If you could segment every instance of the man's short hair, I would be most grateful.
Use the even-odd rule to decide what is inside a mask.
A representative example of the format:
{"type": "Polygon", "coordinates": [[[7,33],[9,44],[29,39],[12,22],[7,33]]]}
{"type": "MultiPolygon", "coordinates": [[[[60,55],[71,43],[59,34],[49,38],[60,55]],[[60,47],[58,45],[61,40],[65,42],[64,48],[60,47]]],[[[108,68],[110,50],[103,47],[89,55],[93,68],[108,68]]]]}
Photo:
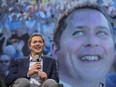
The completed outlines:
{"type": "Polygon", "coordinates": [[[31,35],[28,41],[28,46],[29,46],[31,42],[33,37],[36,36],[40,36],[42,39],[44,43],[45,43],[43,35],[39,33],[35,33],[31,35]]]}
{"type": "Polygon", "coordinates": [[[68,10],[69,11],[67,11],[62,15],[60,16],[56,24],[55,30],[53,36],[54,34],[53,39],[55,46],[56,44],[57,49],[60,49],[60,44],[59,44],[62,33],[66,28],[67,24],[67,22],[66,21],[69,16],[74,12],[81,9],[91,9],[96,10],[102,13],[108,21],[109,25],[109,26],[111,29],[111,34],[112,32],[112,26],[110,22],[111,18],[109,14],[108,15],[108,11],[106,7],[98,5],[98,4],[85,3],[83,4],[79,4],[73,8],[68,10]]]}

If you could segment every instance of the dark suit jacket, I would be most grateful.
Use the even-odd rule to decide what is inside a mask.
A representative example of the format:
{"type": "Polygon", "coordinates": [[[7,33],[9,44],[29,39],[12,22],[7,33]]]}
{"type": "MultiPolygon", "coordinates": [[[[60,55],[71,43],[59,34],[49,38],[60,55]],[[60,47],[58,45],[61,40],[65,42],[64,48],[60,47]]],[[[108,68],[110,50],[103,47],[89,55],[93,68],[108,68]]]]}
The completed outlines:
{"type": "MultiPolygon", "coordinates": [[[[11,65],[9,74],[8,75],[5,80],[6,85],[9,86],[17,79],[20,78],[25,78],[30,79],[27,77],[27,73],[29,68],[29,62],[30,64],[29,59],[30,58],[19,58],[21,59],[16,59],[11,65]]],[[[54,59],[43,56],[43,71],[46,72],[46,73],[48,77],[48,78],[53,79],[57,82],[59,82],[58,71],[57,67],[56,62],[54,59]]]]}

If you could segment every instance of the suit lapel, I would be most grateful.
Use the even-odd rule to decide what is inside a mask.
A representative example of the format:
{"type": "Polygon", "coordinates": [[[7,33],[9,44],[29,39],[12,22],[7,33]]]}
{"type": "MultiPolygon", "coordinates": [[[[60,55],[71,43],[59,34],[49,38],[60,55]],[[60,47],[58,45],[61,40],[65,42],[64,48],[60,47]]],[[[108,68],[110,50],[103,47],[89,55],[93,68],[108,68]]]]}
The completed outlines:
{"type": "Polygon", "coordinates": [[[25,59],[25,70],[28,70],[29,68],[29,60],[30,58],[29,57],[25,59]]]}
{"type": "Polygon", "coordinates": [[[47,61],[43,56],[42,60],[43,58],[43,71],[47,71],[47,61]]]}

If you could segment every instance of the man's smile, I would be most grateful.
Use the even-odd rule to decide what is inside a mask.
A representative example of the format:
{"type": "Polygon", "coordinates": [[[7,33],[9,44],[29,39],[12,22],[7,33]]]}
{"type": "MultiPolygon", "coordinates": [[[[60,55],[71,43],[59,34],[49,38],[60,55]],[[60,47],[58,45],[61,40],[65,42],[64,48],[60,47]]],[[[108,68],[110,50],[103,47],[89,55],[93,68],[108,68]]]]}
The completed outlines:
{"type": "Polygon", "coordinates": [[[102,58],[98,55],[85,55],[81,57],[78,58],[82,61],[98,61],[102,58]]]}

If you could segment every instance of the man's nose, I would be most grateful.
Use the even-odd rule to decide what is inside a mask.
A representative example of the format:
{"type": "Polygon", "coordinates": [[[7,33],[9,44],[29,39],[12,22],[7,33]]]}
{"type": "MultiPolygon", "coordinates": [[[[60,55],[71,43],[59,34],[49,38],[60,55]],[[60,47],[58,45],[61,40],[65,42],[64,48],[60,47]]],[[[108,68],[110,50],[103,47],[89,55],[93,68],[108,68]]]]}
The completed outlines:
{"type": "Polygon", "coordinates": [[[91,35],[91,34],[87,36],[85,42],[85,46],[90,47],[98,46],[99,45],[99,41],[97,37],[95,35],[91,35]]]}

